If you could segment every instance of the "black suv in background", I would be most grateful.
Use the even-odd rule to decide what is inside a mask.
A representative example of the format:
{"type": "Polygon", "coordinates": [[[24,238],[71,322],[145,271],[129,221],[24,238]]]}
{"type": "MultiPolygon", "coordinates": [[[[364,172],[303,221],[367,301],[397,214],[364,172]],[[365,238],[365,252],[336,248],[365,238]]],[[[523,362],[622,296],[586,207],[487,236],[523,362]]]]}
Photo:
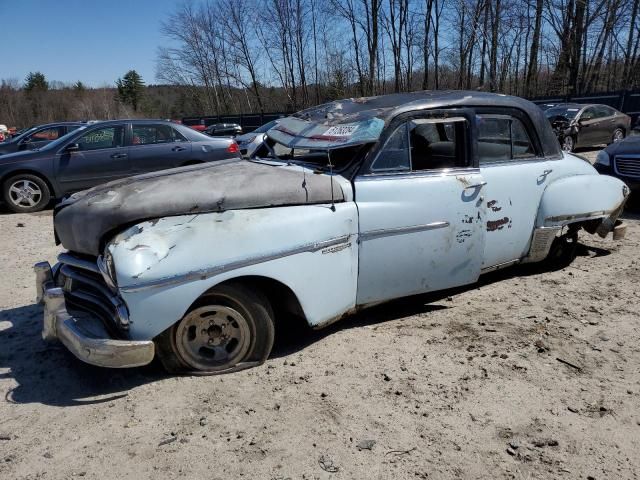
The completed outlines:
{"type": "Polygon", "coordinates": [[[213,138],[182,125],[160,120],[119,120],[86,124],[48,144],[38,150],[8,154],[0,157],[0,184],[4,202],[14,212],[32,212],[44,209],[52,198],[59,199],[68,194],[116,179],[142,173],[205,162],[241,157],[237,143],[231,138],[213,138]]]}
{"type": "Polygon", "coordinates": [[[8,141],[0,143],[0,155],[1,155],[40,148],[53,141],[75,130],[84,125],[84,123],[78,122],[60,122],[36,126],[25,130],[8,141]]]}

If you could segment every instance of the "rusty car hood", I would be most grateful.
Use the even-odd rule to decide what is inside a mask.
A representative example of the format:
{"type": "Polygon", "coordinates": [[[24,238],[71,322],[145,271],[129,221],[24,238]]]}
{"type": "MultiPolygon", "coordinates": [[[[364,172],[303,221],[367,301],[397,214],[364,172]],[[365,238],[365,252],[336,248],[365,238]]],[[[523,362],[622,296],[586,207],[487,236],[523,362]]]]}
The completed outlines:
{"type": "Polygon", "coordinates": [[[68,250],[95,256],[100,254],[106,236],[145,220],[178,215],[242,209],[295,205],[316,204],[344,201],[345,197],[339,182],[325,174],[315,174],[308,170],[304,172],[302,167],[275,166],[242,160],[228,160],[155,172],[115,181],[72,195],[56,207],[54,215],[54,227],[57,240],[68,250]]]}

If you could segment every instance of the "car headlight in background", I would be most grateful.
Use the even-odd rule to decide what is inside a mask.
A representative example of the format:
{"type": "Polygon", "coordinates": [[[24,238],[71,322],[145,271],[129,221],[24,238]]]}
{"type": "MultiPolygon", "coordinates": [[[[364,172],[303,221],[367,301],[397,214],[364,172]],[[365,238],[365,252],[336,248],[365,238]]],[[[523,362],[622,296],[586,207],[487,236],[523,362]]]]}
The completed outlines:
{"type": "Polygon", "coordinates": [[[600,165],[603,166],[610,166],[610,158],[608,154],[608,153],[603,150],[597,154],[595,163],[600,165]]]}

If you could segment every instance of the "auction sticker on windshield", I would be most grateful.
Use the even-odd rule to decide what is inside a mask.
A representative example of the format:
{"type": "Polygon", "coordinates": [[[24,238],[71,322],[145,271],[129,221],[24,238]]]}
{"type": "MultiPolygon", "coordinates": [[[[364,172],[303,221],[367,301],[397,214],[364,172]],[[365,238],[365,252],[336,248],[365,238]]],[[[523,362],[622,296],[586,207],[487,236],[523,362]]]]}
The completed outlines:
{"type": "Polygon", "coordinates": [[[328,129],[323,135],[327,136],[342,137],[346,137],[350,136],[355,132],[359,125],[343,125],[341,126],[335,126],[328,129]]]}

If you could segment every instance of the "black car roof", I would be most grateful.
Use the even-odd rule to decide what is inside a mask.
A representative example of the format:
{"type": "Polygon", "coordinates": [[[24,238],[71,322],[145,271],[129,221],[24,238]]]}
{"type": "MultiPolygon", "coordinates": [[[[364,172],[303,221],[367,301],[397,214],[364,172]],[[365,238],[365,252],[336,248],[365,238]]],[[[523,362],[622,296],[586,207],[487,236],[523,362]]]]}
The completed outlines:
{"type": "MultiPolygon", "coordinates": [[[[295,113],[292,117],[303,121],[331,127],[351,123],[363,122],[373,119],[377,121],[382,120],[386,124],[397,115],[415,110],[464,107],[493,107],[514,108],[523,111],[531,120],[539,135],[545,156],[559,156],[561,153],[558,142],[543,111],[535,104],[523,98],[501,94],[475,91],[445,90],[443,91],[424,91],[392,94],[372,97],[353,98],[335,101],[295,113]]],[[[275,127],[267,133],[270,134],[279,128],[275,127]]],[[[281,123],[286,123],[287,119],[280,119],[281,123]]]]}

